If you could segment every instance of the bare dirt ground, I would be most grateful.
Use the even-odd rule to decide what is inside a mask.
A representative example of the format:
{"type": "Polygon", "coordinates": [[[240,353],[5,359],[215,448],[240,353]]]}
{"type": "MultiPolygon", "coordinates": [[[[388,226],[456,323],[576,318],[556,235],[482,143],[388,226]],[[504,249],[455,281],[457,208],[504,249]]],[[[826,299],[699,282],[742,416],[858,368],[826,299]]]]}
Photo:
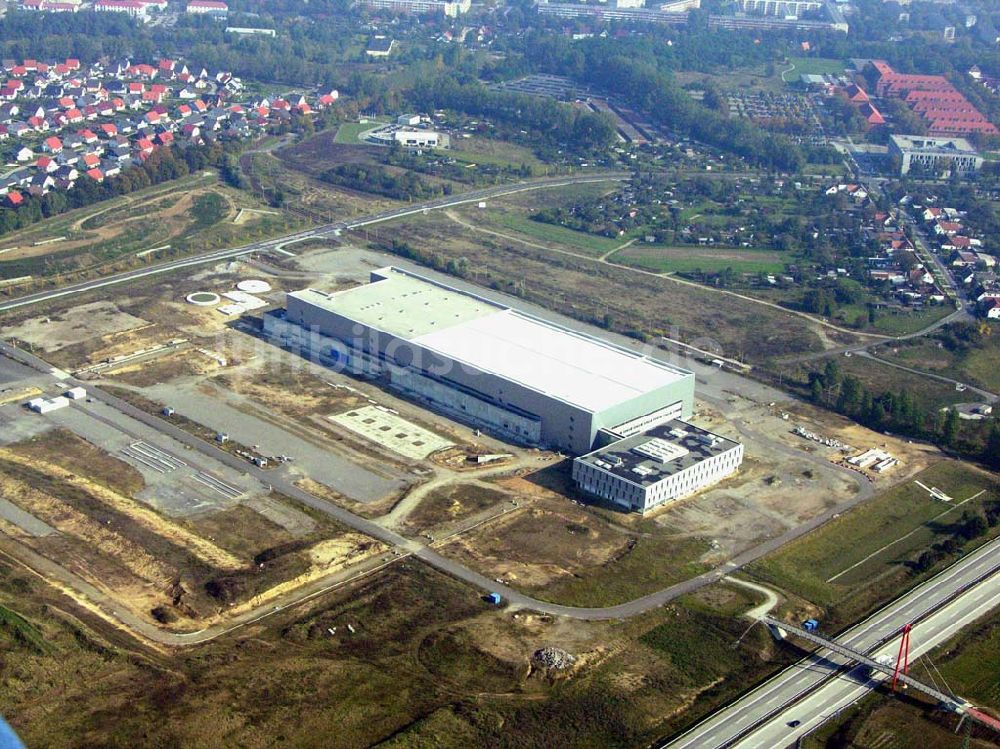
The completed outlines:
{"type": "Polygon", "coordinates": [[[18,324],[4,327],[4,337],[18,339],[46,353],[51,353],[72,345],[97,338],[112,337],[149,326],[151,322],[123,311],[110,300],[106,300],[76,306],[65,313],[30,318],[18,324]]]}
{"type": "Polygon", "coordinates": [[[457,538],[446,549],[448,554],[469,562],[473,567],[488,570],[490,574],[519,586],[541,588],[561,578],[573,576],[578,570],[601,565],[626,549],[628,544],[628,536],[606,523],[596,522],[593,515],[555,496],[538,496],[530,502],[472,533],[457,538]]]}

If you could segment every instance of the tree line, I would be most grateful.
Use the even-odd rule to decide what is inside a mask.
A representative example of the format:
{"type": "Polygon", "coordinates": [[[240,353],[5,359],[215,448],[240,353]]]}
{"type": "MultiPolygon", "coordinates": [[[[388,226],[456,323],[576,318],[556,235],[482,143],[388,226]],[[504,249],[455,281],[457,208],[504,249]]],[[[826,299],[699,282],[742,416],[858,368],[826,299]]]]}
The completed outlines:
{"type": "Polygon", "coordinates": [[[396,171],[382,165],[370,164],[347,163],[338,165],[321,173],[319,179],[327,183],[354,190],[381,195],[398,200],[425,200],[446,195],[451,193],[451,186],[447,183],[432,183],[407,170],[396,171]]]}
{"type": "Polygon", "coordinates": [[[560,145],[575,151],[587,152],[606,148],[615,142],[615,129],[609,118],[602,114],[575,108],[550,99],[490,89],[479,81],[460,82],[450,75],[440,75],[430,80],[417,82],[407,93],[407,98],[412,105],[422,111],[446,109],[487,118],[505,125],[516,135],[522,128],[540,136],[550,145],[560,145]]]}
{"type": "Polygon", "coordinates": [[[929,441],[968,458],[978,460],[995,470],[1000,469],[1000,420],[993,418],[986,422],[962,422],[956,408],[928,409],[919,398],[902,389],[898,390],[873,391],[854,375],[843,374],[836,360],[829,360],[822,371],[812,371],[808,377],[808,387],[811,400],[816,404],[842,414],[875,431],[888,432],[929,441]]]}

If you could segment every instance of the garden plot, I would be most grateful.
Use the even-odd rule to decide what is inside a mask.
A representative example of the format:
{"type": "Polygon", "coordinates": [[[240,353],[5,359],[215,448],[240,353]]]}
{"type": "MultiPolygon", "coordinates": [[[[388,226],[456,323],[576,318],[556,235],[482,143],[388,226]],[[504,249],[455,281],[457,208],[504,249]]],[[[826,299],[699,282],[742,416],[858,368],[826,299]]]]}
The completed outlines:
{"type": "Polygon", "coordinates": [[[439,450],[453,446],[453,443],[431,432],[413,424],[385,409],[375,406],[367,406],[328,417],[332,421],[348,429],[385,448],[411,459],[422,459],[439,450]]]}

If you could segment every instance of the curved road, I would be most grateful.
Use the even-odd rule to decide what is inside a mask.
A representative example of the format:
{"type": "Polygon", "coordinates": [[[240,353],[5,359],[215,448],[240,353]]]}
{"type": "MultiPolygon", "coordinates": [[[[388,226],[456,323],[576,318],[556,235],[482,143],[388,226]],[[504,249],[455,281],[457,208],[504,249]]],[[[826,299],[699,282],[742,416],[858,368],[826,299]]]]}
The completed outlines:
{"type": "MultiPolygon", "coordinates": [[[[86,387],[90,396],[163,433],[199,452],[234,469],[252,476],[262,483],[294,499],[329,515],[345,525],[379,540],[409,556],[416,557],[442,572],[482,590],[499,592],[509,604],[549,614],[584,620],[608,620],[628,618],[651,610],[711,583],[822,525],[835,515],[869,498],[872,494],[871,485],[852,472],[846,472],[858,482],[859,490],[855,497],[798,526],[743,552],[719,567],[687,580],[625,603],[608,607],[570,607],[541,600],[504,585],[439,553],[432,546],[405,537],[373,521],[361,517],[304,491],[282,469],[262,470],[165,420],[140,409],[88,383],[80,383],[70,378],[70,382],[86,387]]],[[[206,641],[232,630],[233,626],[211,627],[201,632],[186,635],[161,631],[133,617],[126,618],[123,612],[115,612],[116,617],[155,641],[165,644],[182,645],[206,641]]],[[[0,354],[48,374],[53,368],[39,358],[6,343],[0,343],[0,354]]],[[[802,458],[803,453],[775,442],[774,449],[802,458]]],[[[754,434],[749,428],[740,425],[740,431],[748,435],[754,434]]]]}
{"type": "Polygon", "coordinates": [[[626,180],[632,176],[627,172],[605,172],[607,173],[546,178],[533,181],[476,190],[405,207],[385,211],[351,220],[329,224],[236,248],[232,248],[162,263],[97,279],[72,284],[48,291],[37,292],[0,303],[0,311],[8,310],[164,273],[183,268],[235,258],[244,255],[278,249],[302,241],[336,236],[341,232],[408,216],[503,196],[570,185],[626,180]]]}

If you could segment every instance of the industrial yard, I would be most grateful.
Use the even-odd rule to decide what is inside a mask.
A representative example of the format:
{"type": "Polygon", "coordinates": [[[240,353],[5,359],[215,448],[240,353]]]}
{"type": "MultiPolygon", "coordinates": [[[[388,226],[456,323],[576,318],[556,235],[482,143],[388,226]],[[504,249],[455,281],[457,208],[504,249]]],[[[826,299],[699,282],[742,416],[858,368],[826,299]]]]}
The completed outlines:
{"type": "MultiPolygon", "coordinates": [[[[838,507],[849,505],[939,459],[933,450],[867,432],[730,373],[688,361],[699,381],[691,422],[745,445],[746,461],[738,473],[683,501],[668,504],[645,517],[595,505],[573,485],[568,458],[505,441],[367,380],[330,369],[260,338],[260,314],[281,304],[283,291],[310,286],[334,290],[355,287],[385,260],[368,250],[318,248],[252,263],[226,263],[154,284],[141,282],[106,296],[17,313],[6,328],[9,338],[130,405],[259,468],[257,479],[200,455],[99,400],[88,399],[48,414],[24,411],[20,393],[56,395],[57,380],[34,374],[3,386],[19,395],[0,408],[11,455],[30,456],[50,475],[80,446],[103,457],[92,465],[121,465],[132,483],[100,501],[145,518],[114,532],[76,574],[91,586],[110,568],[124,584],[105,587],[111,596],[150,624],[182,630],[250,612],[272,599],[293,600],[325,579],[338,580],[380,564],[389,548],[339,526],[269,489],[272,475],[325,501],[422,542],[477,571],[548,600],[576,605],[608,605],[630,600],[694,575],[838,507]],[[886,449],[900,460],[885,476],[847,465],[848,447],[856,454],[870,448],[886,449]],[[219,309],[236,287],[268,289],[249,296],[263,303],[228,315],[219,309]],[[136,546],[135,557],[109,551],[125,541],[136,546]],[[797,435],[795,429],[820,435],[837,448],[797,435]],[[216,295],[207,304],[190,302],[192,294],[216,295]],[[254,559],[269,560],[245,578],[254,559]],[[143,531],[134,542],[126,531],[133,526],[143,531]],[[163,543],[172,544],[166,560],[158,550],[163,543]]],[[[65,566],[48,536],[96,539],[86,517],[61,518],[49,500],[39,496],[31,505],[11,508],[7,523],[21,522],[17,546],[65,566]]],[[[10,481],[39,468],[5,459],[10,481]]]]}
{"type": "MultiPolygon", "coordinates": [[[[573,481],[571,456],[509,441],[366,377],[348,374],[265,340],[260,316],[283,305],[285,292],[310,287],[329,292],[358,288],[389,261],[385,255],[344,244],[308,248],[213,266],[7,314],[6,335],[59,368],[45,373],[6,361],[0,386],[4,442],[0,447],[0,480],[11,489],[38,485],[0,508],[5,538],[0,556],[42,601],[40,576],[62,593],[62,601],[125,654],[140,646],[196,682],[209,670],[219,689],[252,707],[265,725],[280,724],[307,689],[337,695],[336,717],[359,744],[383,736],[399,747],[447,736],[476,744],[489,731],[455,695],[482,693],[481,715],[525,725],[532,736],[544,735],[549,708],[572,717],[568,735],[654,741],[731,698],[745,678],[762,678],[788,659],[759,629],[731,649],[746,627],[737,616],[759,601],[729,585],[711,585],[618,625],[537,614],[528,606],[495,607],[472,590],[410,557],[419,548],[546,605],[600,607],[624,604],[697,577],[811,523],[893,503],[892,497],[944,462],[938,450],[867,430],[716,365],[655,354],[692,373],[697,384],[689,423],[744,446],[740,469],[697,492],[642,514],[618,510],[581,492],[573,481]],[[22,405],[33,398],[56,399],[73,373],[88,395],[43,414],[22,405]],[[248,692],[239,674],[250,662],[274,674],[248,692]],[[619,714],[628,702],[628,722],[604,734],[592,716],[619,714]],[[242,645],[231,661],[223,658],[233,636],[242,645]],[[896,462],[880,472],[883,453],[896,462]]],[[[200,687],[170,707],[188,716],[171,738],[249,736],[256,728],[215,727],[213,709],[197,707],[200,687]]],[[[750,569],[784,592],[784,610],[794,616],[856,611],[829,598],[795,595],[811,584],[750,569]]],[[[524,312],[639,351],[639,344],[517,300],[524,312]]],[[[68,658],[86,673],[108,673],[84,653],[62,644],[68,658]]],[[[851,577],[848,598],[869,607],[884,596],[860,594],[851,577]]],[[[933,537],[921,530],[906,548],[917,555],[933,537]]],[[[48,641],[67,642],[57,623],[45,630],[48,641]]],[[[467,283],[409,266],[458,289],[467,283]]],[[[932,474],[928,486],[963,492],[932,474]]],[[[115,694],[131,693],[114,678],[104,677],[115,694]]],[[[108,736],[109,727],[90,720],[94,736],[108,736]]],[[[309,726],[285,732],[300,744],[309,726]]],[[[475,287],[476,292],[505,303],[509,298],[475,287]]],[[[770,556],[760,570],[785,568],[770,556]]]]}

